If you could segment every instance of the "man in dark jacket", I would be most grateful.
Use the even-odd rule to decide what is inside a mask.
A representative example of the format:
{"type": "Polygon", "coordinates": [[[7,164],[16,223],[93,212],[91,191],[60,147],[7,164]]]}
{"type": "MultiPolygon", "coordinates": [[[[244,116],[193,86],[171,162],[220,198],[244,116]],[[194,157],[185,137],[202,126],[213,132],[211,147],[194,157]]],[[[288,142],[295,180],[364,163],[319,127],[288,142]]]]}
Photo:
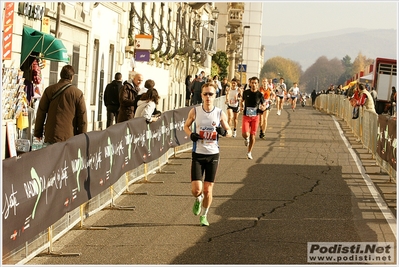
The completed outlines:
{"type": "Polygon", "coordinates": [[[200,104],[202,103],[201,92],[202,85],[206,83],[205,82],[201,73],[200,73],[195,81],[193,82],[192,87],[192,104],[195,105],[200,104]]]}
{"type": "Polygon", "coordinates": [[[106,106],[107,112],[107,128],[113,124],[115,118],[115,123],[116,123],[118,116],[118,111],[120,106],[119,101],[119,99],[120,91],[123,85],[122,84],[122,74],[118,72],[119,73],[116,73],[113,81],[106,86],[104,93],[104,105],[106,106]]]}
{"type": "Polygon", "coordinates": [[[50,86],[45,89],[41,98],[37,112],[34,131],[34,137],[40,140],[44,137],[44,143],[53,144],[53,143],[65,141],[75,135],[87,132],[87,112],[83,92],[72,84],[73,77],[75,73],[73,68],[71,65],[67,65],[62,68],[60,75],[61,78],[58,83],[50,86]]]}
{"type": "Polygon", "coordinates": [[[140,86],[143,81],[143,74],[136,73],[133,78],[128,80],[124,82],[120,94],[119,99],[120,107],[117,122],[122,122],[134,118],[134,105],[137,104],[136,99],[137,95],[138,95],[140,90],[140,86]]]}

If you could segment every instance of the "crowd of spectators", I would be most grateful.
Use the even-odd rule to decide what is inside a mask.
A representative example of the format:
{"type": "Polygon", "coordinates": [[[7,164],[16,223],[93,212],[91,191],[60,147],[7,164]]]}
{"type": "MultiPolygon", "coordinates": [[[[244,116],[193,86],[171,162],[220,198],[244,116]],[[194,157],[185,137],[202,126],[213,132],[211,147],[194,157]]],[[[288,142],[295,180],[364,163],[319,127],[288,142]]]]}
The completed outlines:
{"type": "Polygon", "coordinates": [[[193,78],[192,75],[188,75],[185,80],[186,92],[186,106],[194,105],[198,104],[202,102],[201,95],[201,88],[203,84],[207,83],[211,83],[215,84],[217,89],[216,92],[216,96],[217,98],[226,94],[226,88],[231,86],[227,79],[228,78],[224,78],[220,81],[218,75],[214,75],[212,79],[210,75],[206,75],[204,71],[202,71],[193,78]]]}

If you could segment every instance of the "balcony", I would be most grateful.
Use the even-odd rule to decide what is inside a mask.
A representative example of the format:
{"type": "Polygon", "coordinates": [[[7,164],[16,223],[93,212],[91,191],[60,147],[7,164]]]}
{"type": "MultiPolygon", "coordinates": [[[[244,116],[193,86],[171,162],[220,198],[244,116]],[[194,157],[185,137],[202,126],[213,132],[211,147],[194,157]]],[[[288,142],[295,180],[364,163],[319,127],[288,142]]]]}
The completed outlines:
{"type": "Polygon", "coordinates": [[[242,23],[243,16],[244,10],[244,3],[242,2],[237,2],[235,3],[231,3],[229,4],[228,15],[228,24],[232,25],[234,27],[240,27],[242,23]]]}
{"type": "Polygon", "coordinates": [[[243,10],[239,9],[229,9],[228,14],[228,24],[229,24],[233,26],[237,26],[237,27],[241,25],[242,24],[243,14],[244,13],[243,10]]]}

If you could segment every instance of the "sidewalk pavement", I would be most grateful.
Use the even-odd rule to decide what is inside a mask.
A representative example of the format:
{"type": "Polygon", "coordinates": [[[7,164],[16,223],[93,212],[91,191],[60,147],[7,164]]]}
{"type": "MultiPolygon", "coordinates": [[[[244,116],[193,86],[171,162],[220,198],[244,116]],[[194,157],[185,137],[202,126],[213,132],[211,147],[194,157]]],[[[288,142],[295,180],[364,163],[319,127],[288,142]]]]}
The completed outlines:
{"type": "MultiPolygon", "coordinates": [[[[276,113],[276,108],[271,111],[265,139],[259,139],[258,135],[252,152],[253,160],[246,159],[247,149],[241,136],[241,126],[237,130],[237,138],[220,138],[221,158],[214,189],[214,198],[208,215],[209,227],[200,227],[199,217],[192,214],[193,198],[190,191],[190,175],[191,151],[180,153],[161,169],[167,172],[149,175],[148,180],[161,183],[138,183],[130,186],[129,191],[148,194],[122,195],[115,202],[121,206],[135,206],[135,210],[103,210],[85,220],[85,226],[103,227],[107,230],[84,230],[77,228],[70,231],[53,244],[54,251],[62,253],[79,253],[81,256],[51,256],[44,253],[29,261],[27,265],[49,264],[307,264],[306,250],[307,242],[370,242],[383,241],[396,242],[396,236],[373,198],[373,188],[366,183],[338,130],[335,120],[340,124],[349,142],[358,156],[368,160],[366,153],[356,142],[341,119],[320,112],[310,107],[298,107],[294,113],[286,105],[280,117],[276,113]]],[[[396,214],[396,184],[389,182],[389,176],[379,173],[369,175],[388,204],[390,212],[396,214]]]]}

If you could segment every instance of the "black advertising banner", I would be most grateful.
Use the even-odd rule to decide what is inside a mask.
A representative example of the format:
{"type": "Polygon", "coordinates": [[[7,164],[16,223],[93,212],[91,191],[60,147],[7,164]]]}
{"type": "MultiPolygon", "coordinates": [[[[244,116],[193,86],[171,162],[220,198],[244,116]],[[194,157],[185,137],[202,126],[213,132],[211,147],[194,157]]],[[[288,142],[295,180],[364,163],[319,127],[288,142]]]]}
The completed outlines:
{"type": "Polygon", "coordinates": [[[79,186],[87,175],[87,171],[81,168],[76,167],[75,162],[79,156],[79,151],[86,150],[86,142],[84,134],[72,138],[66,142],[56,144],[49,146],[44,149],[22,154],[20,158],[14,157],[3,161],[3,254],[22,244],[50,226],[64,215],[71,210],[71,203],[75,201],[82,203],[88,200],[82,187],[79,191],[79,186]]]}
{"type": "Polygon", "coordinates": [[[186,137],[183,127],[188,114],[189,108],[183,108],[177,110],[165,112],[158,121],[147,124],[144,118],[137,118],[114,125],[102,131],[95,131],[73,137],[65,142],[54,144],[40,150],[25,153],[20,156],[3,160],[3,179],[2,183],[3,203],[2,211],[3,233],[3,256],[9,252],[21,246],[45,230],[68,212],[75,209],[111,186],[125,173],[145,163],[155,160],[174,147],[191,141],[186,137]]]}
{"type": "Polygon", "coordinates": [[[190,141],[191,142],[190,138],[185,134],[184,129],[184,125],[186,121],[188,113],[193,107],[192,105],[191,107],[187,107],[182,109],[177,110],[173,116],[176,121],[175,131],[176,141],[179,144],[177,145],[181,145],[190,141]]]}
{"type": "Polygon", "coordinates": [[[108,159],[112,159],[112,156],[109,157],[109,152],[111,144],[109,144],[109,139],[106,135],[106,131],[95,131],[84,134],[87,138],[87,149],[82,156],[83,167],[87,169],[88,173],[83,185],[87,193],[87,197],[90,199],[103,191],[111,185],[112,185],[112,180],[119,179],[117,178],[111,179],[109,173],[110,165],[108,159]]]}
{"type": "MultiPolygon", "coordinates": [[[[38,150],[38,152],[44,152],[48,149],[52,149],[49,153],[49,162],[54,161],[55,164],[60,161],[64,162],[62,166],[66,169],[66,175],[65,184],[68,185],[68,191],[59,192],[60,201],[64,206],[68,208],[68,212],[78,207],[83,203],[90,199],[88,189],[86,186],[90,168],[86,168],[85,156],[88,148],[87,136],[83,134],[81,135],[75,136],[63,143],[58,143],[50,146],[42,150],[38,150]],[[63,145],[64,152],[59,159],[53,157],[60,151],[56,148],[63,145]],[[66,194],[65,197],[61,195],[66,194]]],[[[66,213],[62,212],[55,217],[53,223],[66,213]]],[[[47,167],[54,166],[52,165],[48,165],[47,167]]]]}
{"type": "Polygon", "coordinates": [[[379,115],[378,119],[377,138],[377,147],[376,151],[382,160],[388,162],[393,168],[395,170],[397,169],[396,164],[397,166],[396,151],[397,144],[396,127],[396,120],[391,119],[384,115],[379,115]]]}
{"type": "Polygon", "coordinates": [[[90,170],[90,177],[97,180],[95,182],[99,188],[98,189],[101,193],[101,190],[105,190],[105,183],[108,186],[113,184],[128,170],[124,168],[125,166],[126,145],[126,135],[127,123],[119,123],[112,126],[103,131],[99,132],[100,134],[95,138],[95,132],[88,132],[89,140],[95,139],[98,143],[89,145],[92,150],[103,152],[99,156],[101,160],[101,168],[90,170]]]}

